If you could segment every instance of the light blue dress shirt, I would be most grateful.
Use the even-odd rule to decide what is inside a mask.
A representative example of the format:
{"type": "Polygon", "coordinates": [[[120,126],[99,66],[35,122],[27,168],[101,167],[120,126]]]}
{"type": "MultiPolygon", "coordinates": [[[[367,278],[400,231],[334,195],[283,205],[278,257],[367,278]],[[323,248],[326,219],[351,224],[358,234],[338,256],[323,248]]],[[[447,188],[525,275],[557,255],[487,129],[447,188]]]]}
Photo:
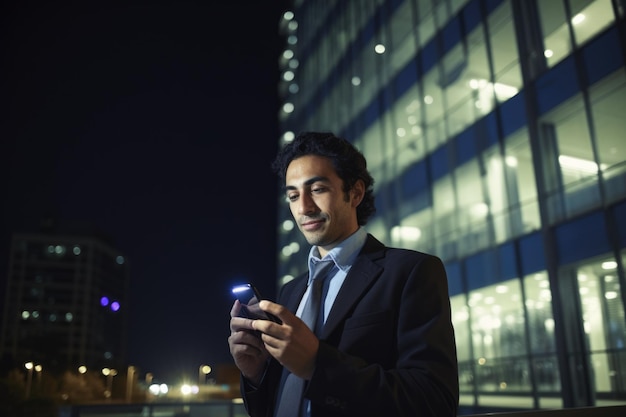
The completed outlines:
{"type": "Polygon", "coordinates": [[[299,318],[309,296],[309,292],[311,276],[316,263],[330,259],[335,263],[330,272],[325,284],[328,288],[323,304],[324,308],[324,323],[325,323],[338,293],[354,261],[364,245],[367,238],[367,233],[361,226],[358,230],[327,253],[323,259],[320,259],[320,254],[317,246],[312,246],[308,258],[309,278],[308,287],[298,307],[296,314],[299,318]]]}

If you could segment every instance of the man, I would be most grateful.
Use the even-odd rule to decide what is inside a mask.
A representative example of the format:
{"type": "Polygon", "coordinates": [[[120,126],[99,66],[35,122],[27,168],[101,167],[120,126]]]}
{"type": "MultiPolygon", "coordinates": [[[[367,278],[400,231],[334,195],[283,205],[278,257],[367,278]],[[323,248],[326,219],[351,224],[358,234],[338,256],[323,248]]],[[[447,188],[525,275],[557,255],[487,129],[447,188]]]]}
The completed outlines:
{"type": "Polygon", "coordinates": [[[456,416],[458,401],[458,377],[454,334],[451,322],[446,273],[440,258],[414,251],[386,247],[362,228],[374,211],[373,180],[367,170],[364,156],[347,141],[328,133],[307,132],[300,135],[280,151],[273,166],[285,184],[286,195],[293,217],[311,247],[308,272],[281,287],[277,304],[264,299],[258,307],[279,318],[282,323],[237,317],[241,306],[237,300],[231,312],[229,347],[235,362],[242,374],[242,394],[250,416],[299,416],[324,417],[339,416],[456,416]],[[317,297],[312,282],[322,282],[321,311],[309,326],[302,320],[309,312],[306,300],[317,297]],[[331,268],[321,278],[313,277],[314,269],[323,262],[331,268]]]}

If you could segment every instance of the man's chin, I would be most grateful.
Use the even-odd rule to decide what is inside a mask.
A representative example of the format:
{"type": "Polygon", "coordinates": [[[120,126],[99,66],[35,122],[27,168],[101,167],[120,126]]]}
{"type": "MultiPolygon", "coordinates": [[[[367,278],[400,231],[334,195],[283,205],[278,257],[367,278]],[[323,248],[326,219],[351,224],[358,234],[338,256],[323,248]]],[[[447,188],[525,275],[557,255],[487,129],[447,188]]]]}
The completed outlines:
{"type": "Polygon", "coordinates": [[[315,233],[305,233],[304,236],[307,242],[312,246],[324,246],[325,242],[325,241],[322,235],[315,233]]]}

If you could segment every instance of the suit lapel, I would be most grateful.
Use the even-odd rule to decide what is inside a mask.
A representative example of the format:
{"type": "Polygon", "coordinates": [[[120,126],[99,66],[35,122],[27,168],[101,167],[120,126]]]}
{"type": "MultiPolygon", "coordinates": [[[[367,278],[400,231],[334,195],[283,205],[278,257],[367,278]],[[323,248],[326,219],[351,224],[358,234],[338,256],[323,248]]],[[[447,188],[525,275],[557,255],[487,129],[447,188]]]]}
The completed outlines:
{"type": "Polygon", "coordinates": [[[336,326],[342,322],[352,309],[353,305],[360,299],[362,294],[366,291],[382,272],[383,268],[374,261],[384,256],[384,245],[369,234],[368,238],[363,248],[357,257],[346,278],[334,302],[326,322],[321,336],[324,338],[335,330],[336,326]]]}

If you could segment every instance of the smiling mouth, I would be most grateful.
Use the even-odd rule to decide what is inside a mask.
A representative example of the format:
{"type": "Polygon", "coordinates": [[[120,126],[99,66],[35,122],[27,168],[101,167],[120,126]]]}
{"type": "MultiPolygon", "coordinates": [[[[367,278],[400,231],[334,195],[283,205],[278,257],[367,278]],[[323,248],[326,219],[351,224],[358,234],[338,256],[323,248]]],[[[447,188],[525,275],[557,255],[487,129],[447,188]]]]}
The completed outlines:
{"type": "Polygon", "coordinates": [[[324,219],[315,219],[317,220],[313,220],[302,223],[301,226],[304,230],[311,231],[315,230],[320,228],[325,221],[324,219]]]}

